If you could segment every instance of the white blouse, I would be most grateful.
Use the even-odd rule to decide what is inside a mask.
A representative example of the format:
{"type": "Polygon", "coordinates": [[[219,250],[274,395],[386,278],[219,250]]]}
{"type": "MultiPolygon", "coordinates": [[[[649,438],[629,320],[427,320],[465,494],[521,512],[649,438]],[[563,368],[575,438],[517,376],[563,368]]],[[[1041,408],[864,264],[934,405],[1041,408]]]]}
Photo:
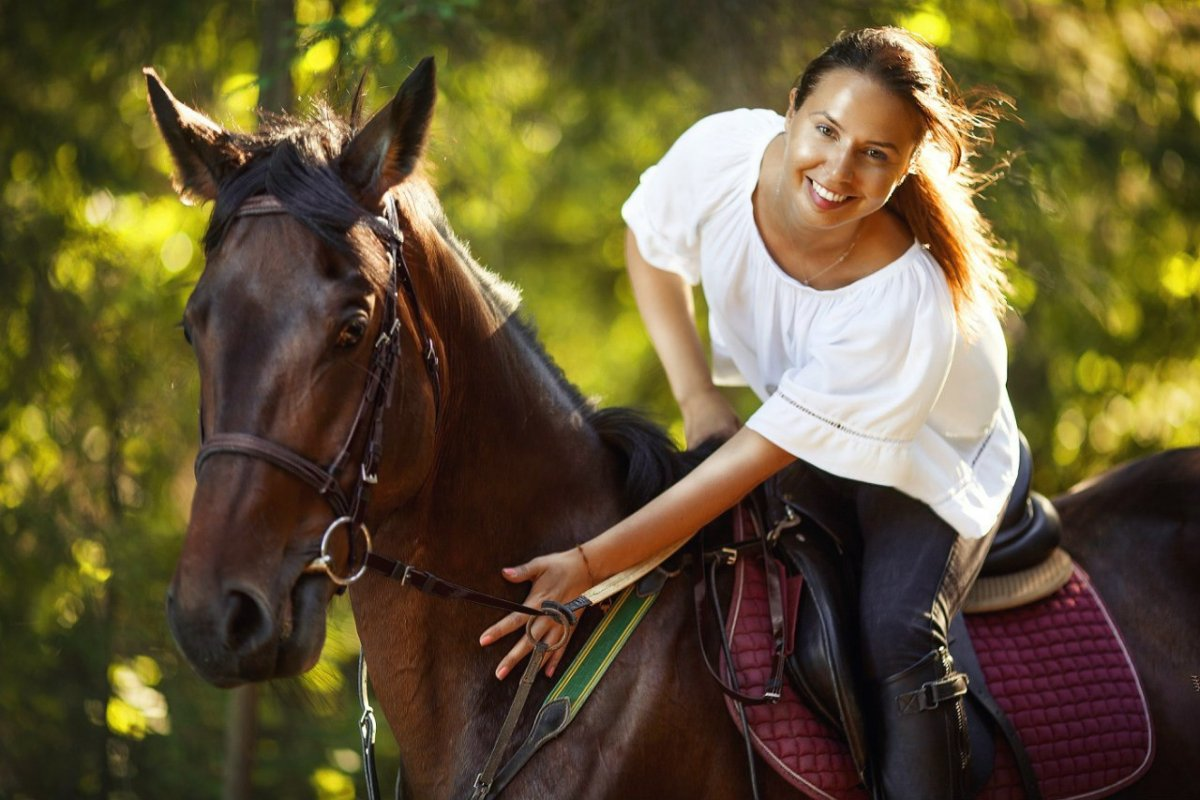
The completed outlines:
{"type": "Polygon", "coordinates": [[[916,243],[891,264],[842,288],[818,291],[790,277],[771,259],[754,220],[752,198],[765,148],[783,129],[783,117],[772,111],[743,109],[707,116],[683,134],[656,166],[649,167],[621,211],[647,262],[682,276],[691,284],[702,284],[708,306],[714,377],[719,384],[748,384],[765,402],[746,425],[802,460],[838,476],[893,487],[927,504],[964,537],[979,538],[991,531],[1016,480],[1018,432],[1006,388],[1006,347],[999,322],[989,313],[968,342],[959,329],[945,276],[928,249],[916,243]]]}

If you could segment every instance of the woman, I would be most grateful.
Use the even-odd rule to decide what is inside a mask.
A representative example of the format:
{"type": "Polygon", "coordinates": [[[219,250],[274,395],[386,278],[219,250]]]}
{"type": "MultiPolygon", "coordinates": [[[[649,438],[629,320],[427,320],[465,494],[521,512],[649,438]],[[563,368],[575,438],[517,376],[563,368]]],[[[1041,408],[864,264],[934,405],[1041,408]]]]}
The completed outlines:
{"type": "MultiPolygon", "coordinates": [[[[881,736],[876,772],[886,797],[963,797],[969,753],[961,702],[965,686],[946,650],[948,625],[975,579],[1016,476],[1017,430],[1006,391],[1006,349],[997,317],[1003,306],[999,251],[971,196],[979,178],[966,164],[989,121],[958,98],[933,49],[907,31],[887,27],[845,34],[810,64],[791,91],[785,118],[766,110],[736,110],[705,118],[683,134],[658,165],[649,169],[625,205],[628,267],[638,304],[681,409],[690,446],[715,436],[727,440],[699,468],[638,512],[577,548],[504,570],[507,580],[533,582],[528,602],[572,599],[603,578],[628,568],[711,521],[764,479],[798,460],[849,506],[861,527],[861,641],[866,673],[874,685],[881,736]],[[765,402],[743,427],[713,382],[745,381],[765,402]],[[710,311],[713,365],[710,373],[693,321],[690,285],[702,283],[710,311]],[[936,700],[934,707],[906,714],[922,695],[936,700]]],[[[490,627],[480,639],[485,646],[525,625],[515,614],[490,627]]],[[[503,659],[496,673],[502,679],[531,648],[523,637],[503,659]]]]}

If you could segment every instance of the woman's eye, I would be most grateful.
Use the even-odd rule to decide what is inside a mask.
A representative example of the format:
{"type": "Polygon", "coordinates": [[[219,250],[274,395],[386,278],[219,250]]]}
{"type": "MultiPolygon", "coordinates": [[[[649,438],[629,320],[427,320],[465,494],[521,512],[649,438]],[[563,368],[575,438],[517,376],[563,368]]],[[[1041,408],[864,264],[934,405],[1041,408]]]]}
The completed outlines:
{"type": "Polygon", "coordinates": [[[830,137],[833,135],[833,131],[831,127],[827,125],[823,124],[816,125],[816,130],[823,136],[830,137]]]}
{"type": "Polygon", "coordinates": [[[880,161],[884,161],[887,160],[887,155],[884,151],[873,148],[866,151],[869,158],[880,161]]]}
{"type": "Polygon", "coordinates": [[[340,348],[347,348],[356,345],[363,337],[367,332],[368,322],[365,316],[358,316],[345,325],[339,333],[336,344],[340,348]]]}

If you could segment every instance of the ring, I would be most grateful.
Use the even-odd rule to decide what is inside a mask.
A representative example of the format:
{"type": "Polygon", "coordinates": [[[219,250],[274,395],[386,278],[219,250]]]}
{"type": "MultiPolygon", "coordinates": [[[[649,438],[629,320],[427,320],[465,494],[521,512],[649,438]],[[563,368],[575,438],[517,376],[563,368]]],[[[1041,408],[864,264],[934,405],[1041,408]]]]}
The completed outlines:
{"type": "Polygon", "coordinates": [[[366,547],[362,561],[354,572],[347,576],[340,576],[331,569],[333,558],[328,551],[329,542],[333,533],[340,527],[344,525],[349,526],[354,522],[350,516],[344,516],[336,519],[329,525],[322,537],[320,547],[320,554],[309,566],[306,571],[312,571],[323,570],[334,583],[340,586],[348,586],[357,581],[365,572],[367,568],[367,558],[371,551],[372,544],[368,529],[363,523],[358,526],[364,540],[366,547]]]}
{"type": "MultiPolygon", "coordinates": [[[[545,647],[548,652],[553,652],[562,648],[566,643],[569,637],[570,630],[573,626],[573,621],[565,612],[555,605],[544,604],[542,608],[547,613],[543,616],[549,617],[563,628],[563,633],[558,641],[545,647]]],[[[541,617],[531,615],[527,621],[525,634],[528,639],[536,645],[540,640],[534,638],[532,634],[532,624],[541,617]]]]}

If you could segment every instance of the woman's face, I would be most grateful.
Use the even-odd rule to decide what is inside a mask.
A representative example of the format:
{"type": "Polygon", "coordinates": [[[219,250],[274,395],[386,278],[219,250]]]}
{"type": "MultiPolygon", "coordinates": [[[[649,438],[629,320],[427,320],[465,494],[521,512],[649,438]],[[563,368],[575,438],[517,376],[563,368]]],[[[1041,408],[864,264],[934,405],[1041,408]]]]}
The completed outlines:
{"type": "Polygon", "coordinates": [[[794,88],[787,116],[783,167],[778,194],[787,214],[801,224],[827,228],[860,219],[883,207],[906,174],[922,134],[919,117],[910,104],[876,81],[852,69],[838,68],[824,75],[798,110],[794,105],[794,88]]]}

